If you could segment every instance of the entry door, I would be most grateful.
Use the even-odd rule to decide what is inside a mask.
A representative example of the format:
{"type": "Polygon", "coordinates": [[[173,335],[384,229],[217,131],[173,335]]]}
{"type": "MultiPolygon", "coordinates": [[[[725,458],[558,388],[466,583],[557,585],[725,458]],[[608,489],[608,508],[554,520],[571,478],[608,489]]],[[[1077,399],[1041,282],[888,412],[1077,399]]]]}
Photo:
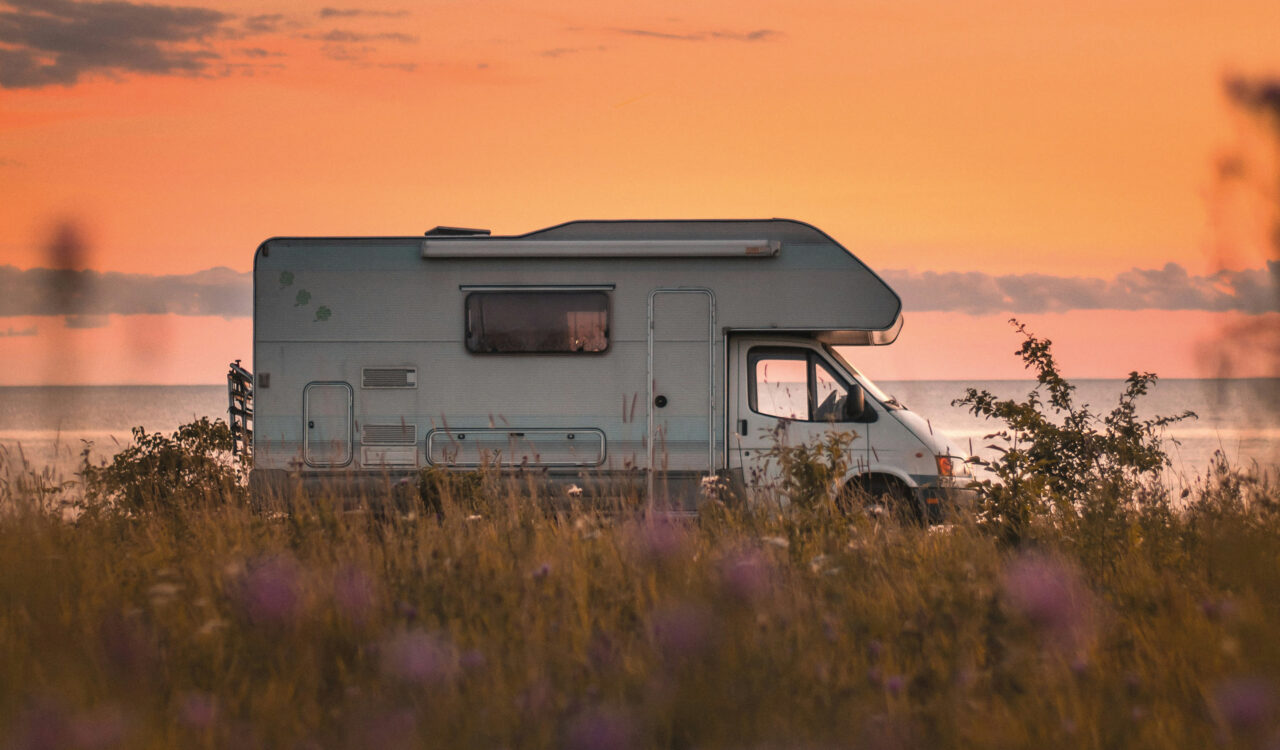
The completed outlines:
{"type": "Polygon", "coordinates": [[[304,388],[304,458],[307,465],[315,467],[338,467],[350,464],[352,457],[352,421],[353,389],[347,382],[331,383],[311,383],[304,388]]]}
{"type": "Polygon", "coordinates": [[[865,470],[869,444],[865,436],[870,426],[842,421],[844,399],[848,397],[851,385],[842,373],[813,348],[773,341],[733,338],[731,348],[734,394],[731,400],[730,428],[733,434],[728,442],[728,463],[732,468],[742,470],[742,477],[748,489],[758,492],[776,490],[779,477],[777,461],[769,457],[769,450],[777,444],[795,445],[820,440],[831,430],[855,434],[848,457],[854,471],[865,470]]]}
{"type": "Polygon", "coordinates": [[[713,400],[714,312],[714,296],[708,289],[660,289],[652,292],[649,299],[649,364],[648,447],[649,467],[654,471],[710,473],[713,467],[714,446],[712,441],[715,412],[713,400]]]}

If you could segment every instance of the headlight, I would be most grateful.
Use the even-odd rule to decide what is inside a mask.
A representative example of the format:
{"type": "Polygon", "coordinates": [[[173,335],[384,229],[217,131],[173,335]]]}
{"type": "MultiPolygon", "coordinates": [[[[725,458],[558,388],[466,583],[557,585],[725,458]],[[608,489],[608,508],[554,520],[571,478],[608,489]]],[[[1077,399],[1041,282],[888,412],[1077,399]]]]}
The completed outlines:
{"type": "Polygon", "coordinates": [[[972,472],[966,459],[956,456],[946,455],[935,455],[937,467],[939,477],[971,476],[972,472]]]}

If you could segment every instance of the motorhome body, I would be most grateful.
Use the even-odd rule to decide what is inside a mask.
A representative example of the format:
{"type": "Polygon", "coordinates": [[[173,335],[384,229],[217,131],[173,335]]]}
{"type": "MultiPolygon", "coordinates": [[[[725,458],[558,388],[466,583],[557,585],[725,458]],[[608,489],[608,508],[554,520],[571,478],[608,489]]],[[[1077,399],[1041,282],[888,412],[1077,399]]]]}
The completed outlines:
{"type": "Polygon", "coordinates": [[[854,433],[848,481],[903,492],[926,508],[954,483],[960,452],[858,373],[836,348],[890,344],[902,326],[901,301],[876,274],[833,239],[804,222],[776,219],[721,221],[575,221],[519,236],[493,237],[482,231],[439,228],[422,237],[274,238],[259,245],[254,266],[254,418],[252,486],[259,495],[295,482],[370,485],[429,466],[518,468],[584,487],[637,475],[648,498],[688,509],[697,507],[697,483],[709,476],[726,476],[746,488],[766,488],[776,470],[766,456],[773,440],[808,441],[833,428],[854,433]]]}

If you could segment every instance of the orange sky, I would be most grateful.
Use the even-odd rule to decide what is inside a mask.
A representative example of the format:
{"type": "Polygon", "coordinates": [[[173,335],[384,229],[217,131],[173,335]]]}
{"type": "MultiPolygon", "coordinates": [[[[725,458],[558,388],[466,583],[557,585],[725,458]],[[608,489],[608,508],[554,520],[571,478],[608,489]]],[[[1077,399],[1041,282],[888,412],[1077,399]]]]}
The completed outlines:
{"type": "MultiPolygon", "coordinates": [[[[437,224],[490,227],[497,233],[522,232],[576,218],[791,217],[817,224],[876,268],[1100,276],[1176,262],[1195,273],[1263,264],[1251,213],[1212,218],[1213,159],[1243,136],[1220,91],[1225,73],[1274,74],[1280,71],[1280,3],[1270,0],[1219,2],[923,2],[915,0],[608,4],[592,1],[449,0],[401,5],[229,1],[207,6],[235,16],[193,47],[216,53],[201,76],[87,70],[74,85],[0,89],[0,265],[48,266],[44,250],[57,221],[79,224],[91,250],[82,266],[140,273],[186,273],[220,265],[247,271],[259,240],[280,234],[415,234],[437,224]],[[244,32],[246,17],[279,13],[257,33],[244,32]],[[366,12],[321,15],[324,7],[366,12]]],[[[147,351],[167,351],[148,376],[131,375],[129,366],[68,365],[0,375],[0,382],[107,382],[219,382],[222,360],[249,355],[248,322],[196,317],[166,324],[141,318],[74,332],[90,351],[124,351],[113,340],[150,340],[147,351]],[[161,338],[179,335],[220,343],[192,358],[161,338]]],[[[908,326],[891,366],[905,377],[1018,376],[1017,362],[992,363],[982,348],[949,344],[950,365],[902,360],[941,329],[963,329],[1007,354],[1016,344],[999,316],[907,312],[908,326]]],[[[1165,341],[1149,369],[1196,377],[1196,334],[1229,323],[1230,314],[1139,312],[1106,316],[1110,327],[1165,341]]],[[[1066,346],[1106,339],[1074,363],[1082,375],[1121,375],[1130,368],[1125,337],[1097,337],[1098,314],[1077,312],[1044,319],[1066,346]]],[[[56,318],[38,322],[36,336],[0,336],[0,356],[57,361],[67,335],[56,318]]],[[[0,318],[0,329],[27,330],[34,322],[0,318]]]]}

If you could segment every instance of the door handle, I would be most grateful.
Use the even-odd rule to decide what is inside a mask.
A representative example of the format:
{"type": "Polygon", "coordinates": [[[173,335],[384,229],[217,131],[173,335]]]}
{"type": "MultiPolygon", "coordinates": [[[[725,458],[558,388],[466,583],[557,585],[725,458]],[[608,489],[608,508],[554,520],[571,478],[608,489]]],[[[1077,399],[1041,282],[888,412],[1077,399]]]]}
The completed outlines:
{"type": "Polygon", "coordinates": [[[739,427],[739,434],[743,436],[748,436],[748,424],[746,419],[740,419],[738,427],[739,427]]]}
{"type": "Polygon", "coordinates": [[[309,420],[308,423],[308,427],[309,429],[313,429],[315,428],[315,424],[313,420],[309,420]]]}

